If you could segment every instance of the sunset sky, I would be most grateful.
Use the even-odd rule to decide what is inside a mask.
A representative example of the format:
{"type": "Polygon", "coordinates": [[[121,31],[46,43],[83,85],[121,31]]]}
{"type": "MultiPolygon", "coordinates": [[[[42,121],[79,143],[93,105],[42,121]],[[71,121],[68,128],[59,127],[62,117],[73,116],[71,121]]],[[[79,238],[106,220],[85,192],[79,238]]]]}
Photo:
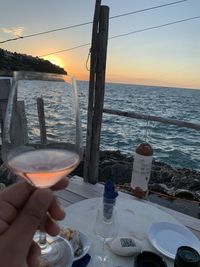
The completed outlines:
{"type": "MultiPolygon", "coordinates": [[[[111,82],[115,82],[183,87],[200,89],[200,18],[164,27],[141,32],[109,40],[108,46],[107,67],[106,81],[111,82]]],[[[61,0],[57,1],[49,0],[36,0],[32,1],[26,0],[0,0],[0,42],[18,36],[23,36],[78,24],[92,21],[94,12],[95,0],[61,0]]],[[[200,16],[200,0],[188,0],[181,3],[110,20],[109,33],[110,37],[164,24],[195,17],[200,16]]],[[[92,23],[84,26],[9,42],[0,45],[1,48],[35,56],[41,56],[55,52],[90,43],[91,39],[92,23]]],[[[85,46],[80,48],[43,57],[63,67],[71,74],[82,80],[88,80],[89,74],[86,68],[86,62],[90,46],[85,46]]],[[[110,6],[110,16],[113,16],[169,3],[178,1],[176,0],[102,0],[102,4],[110,6]]]]}

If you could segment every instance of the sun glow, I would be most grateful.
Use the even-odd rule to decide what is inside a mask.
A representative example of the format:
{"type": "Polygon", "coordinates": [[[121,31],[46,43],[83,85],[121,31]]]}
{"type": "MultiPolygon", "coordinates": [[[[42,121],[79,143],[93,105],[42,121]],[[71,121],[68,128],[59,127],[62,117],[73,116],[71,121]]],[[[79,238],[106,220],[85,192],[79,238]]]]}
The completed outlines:
{"type": "Polygon", "coordinates": [[[53,64],[63,68],[64,66],[64,65],[61,59],[58,57],[54,55],[52,55],[44,57],[44,59],[49,61],[53,64]]]}

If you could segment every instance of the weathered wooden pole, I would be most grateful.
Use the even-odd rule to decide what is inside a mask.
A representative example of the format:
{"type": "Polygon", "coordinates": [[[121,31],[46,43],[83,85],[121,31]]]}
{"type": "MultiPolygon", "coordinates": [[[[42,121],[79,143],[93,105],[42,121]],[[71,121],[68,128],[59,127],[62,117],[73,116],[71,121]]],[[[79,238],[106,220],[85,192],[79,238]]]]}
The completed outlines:
{"type": "Polygon", "coordinates": [[[45,117],[44,106],[44,102],[42,98],[40,97],[38,97],[37,100],[37,106],[38,116],[40,132],[40,138],[41,144],[46,144],[47,142],[46,128],[45,117]]]}
{"type": "Polygon", "coordinates": [[[99,158],[99,152],[100,138],[102,119],[104,98],[105,82],[106,59],[107,53],[108,34],[109,16],[109,8],[106,6],[100,6],[100,1],[97,1],[96,4],[94,20],[93,31],[95,27],[95,33],[93,33],[92,41],[92,45],[94,44],[94,49],[95,50],[91,49],[91,57],[90,76],[89,93],[88,116],[88,122],[87,135],[85,156],[84,175],[84,180],[91,183],[95,183],[98,182],[99,158]],[[96,19],[99,15],[98,24],[96,19]]]}
{"type": "Polygon", "coordinates": [[[88,111],[87,126],[86,147],[85,152],[84,173],[84,181],[90,181],[89,176],[89,166],[91,159],[91,149],[92,129],[93,114],[94,104],[95,84],[95,78],[97,58],[97,38],[99,22],[100,12],[101,0],[96,0],[95,10],[94,15],[93,21],[92,38],[90,51],[91,55],[90,60],[90,73],[89,84],[88,105],[88,111]]]}
{"type": "MultiPolygon", "coordinates": [[[[16,100],[13,104],[13,126],[11,129],[11,141],[16,144],[20,143],[26,143],[28,142],[27,121],[25,113],[25,110],[24,101],[17,101],[17,98],[16,100]]],[[[11,89],[11,80],[8,78],[2,78],[4,79],[0,79],[0,114],[1,132],[2,144],[3,142],[3,128],[5,117],[8,100],[11,89]]]]}
{"type": "Polygon", "coordinates": [[[10,79],[0,79],[0,115],[1,131],[1,137],[2,139],[3,127],[5,117],[6,109],[9,95],[11,88],[11,86],[10,79]]]}

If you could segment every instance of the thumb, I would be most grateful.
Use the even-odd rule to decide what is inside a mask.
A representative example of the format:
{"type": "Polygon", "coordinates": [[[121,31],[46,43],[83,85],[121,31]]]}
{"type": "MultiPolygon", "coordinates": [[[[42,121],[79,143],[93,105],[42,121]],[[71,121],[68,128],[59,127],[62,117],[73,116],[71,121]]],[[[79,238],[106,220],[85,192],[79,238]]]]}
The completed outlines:
{"type": "Polygon", "coordinates": [[[35,232],[39,226],[47,211],[50,206],[53,199],[53,194],[51,190],[47,189],[39,189],[33,192],[33,193],[26,204],[23,209],[17,217],[6,233],[8,239],[8,241],[10,237],[11,239],[15,245],[18,240],[20,240],[16,249],[20,251],[24,251],[24,253],[28,253],[29,248],[32,242],[32,239],[35,232]]]}

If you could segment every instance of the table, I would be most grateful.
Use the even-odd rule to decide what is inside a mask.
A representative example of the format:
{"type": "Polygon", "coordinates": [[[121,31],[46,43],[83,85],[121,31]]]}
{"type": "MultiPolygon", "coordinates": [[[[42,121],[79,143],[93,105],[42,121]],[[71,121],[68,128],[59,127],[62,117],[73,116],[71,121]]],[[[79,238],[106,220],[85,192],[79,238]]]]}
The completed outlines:
{"type": "MultiPolygon", "coordinates": [[[[151,244],[148,240],[147,235],[148,230],[152,223],[161,222],[163,221],[168,222],[177,223],[175,224],[182,224],[173,217],[167,213],[151,205],[132,199],[127,199],[122,197],[118,197],[116,205],[119,229],[119,236],[136,238],[137,242],[141,245],[143,250],[148,250],[153,251],[159,254],[159,252],[155,250],[151,244]]],[[[97,207],[101,204],[102,198],[92,198],[90,199],[84,200],[76,203],[66,208],[65,209],[66,213],[66,217],[61,223],[62,226],[69,227],[79,230],[84,233],[88,236],[92,243],[89,253],[92,256],[95,252],[101,251],[102,247],[101,241],[94,235],[93,230],[94,225],[96,216],[97,207]]],[[[107,249],[107,254],[111,256],[114,262],[114,266],[133,267],[134,265],[134,257],[120,257],[113,254],[107,249]]],[[[162,255],[167,263],[168,267],[174,266],[173,262],[174,261],[162,255]]],[[[92,262],[91,261],[87,267],[93,267],[92,262]]]]}

